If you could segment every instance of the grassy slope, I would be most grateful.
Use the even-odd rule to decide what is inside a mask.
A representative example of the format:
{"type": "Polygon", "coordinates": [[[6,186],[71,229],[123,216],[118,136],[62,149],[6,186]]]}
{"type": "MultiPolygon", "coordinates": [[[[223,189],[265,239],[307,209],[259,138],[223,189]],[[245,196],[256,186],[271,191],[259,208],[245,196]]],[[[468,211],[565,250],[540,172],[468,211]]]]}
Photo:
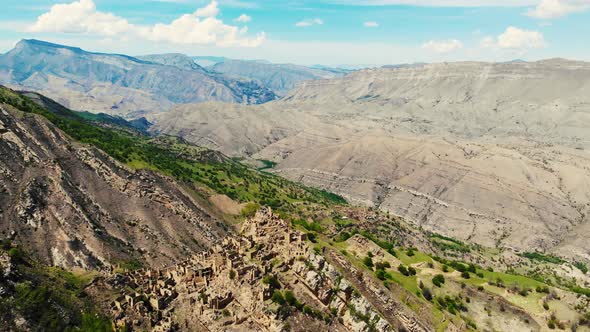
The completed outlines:
{"type": "MultiPolygon", "coordinates": [[[[182,183],[199,187],[214,193],[221,193],[241,202],[252,202],[273,207],[285,215],[297,214],[302,206],[323,208],[338,204],[347,204],[344,199],[334,194],[300,185],[274,175],[258,171],[214,152],[187,144],[179,139],[171,137],[154,138],[146,136],[112,119],[73,112],[53,102],[47,108],[41,106],[32,99],[0,86],[0,103],[6,103],[22,111],[43,116],[75,140],[98,148],[120,161],[135,169],[147,169],[171,176],[182,183]]],[[[15,321],[14,313],[25,317],[33,330],[58,330],[107,331],[111,329],[110,323],[96,314],[91,304],[85,298],[83,290],[89,279],[61,269],[45,267],[23,258],[19,263],[18,270],[22,277],[15,285],[12,296],[0,299],[0,326],[15,321]]]]}
{"type": "MultiPolygon", "coordinates": [[[[171,176],[184,183],[192,183],[206,186],[216,193],[224,194],[240,202],[255,202],[288,212],[294,211],[299,203],[310,203],[324,205],[347,204],[343,198],[334,194],[304,186],[270,174],[257,171],[229,158],[221,158],[217,160],[201,160],[197,158],[204,149],[192,146],[174,138],[168,140],[156,139],[125,129],[120,130],[97,126],[96,121],[100,122],[100,117],[90,117],[62,108],[56,111],[57,106],[53,106],[51,111],[39,105],[29,98],[6,88],[0,87],[0,101],[11,105],[22,111],[42,115],[77,141],[95,146],[120,161],[134,168],[155,170],[171,176]]],[[[114,121],[108,120],[111,126],[114,121]]]]}
{"type": "Polygon", "coordinates": [[[0,255],[9,254],[15,271],[8,281],[0,280],[0,284],[7,291],[0,299],[0,329],[15,330],[21,330],[12,324],[18,314],[26,320],[29,330],[38,331],[111,331],[111,324],[109,320],[101,316],[84,294],[84,288],[94,277],[92,273],[76,274],[59,268],[42,266],[26,255],[5,241],[0,245],[0,255]]]}

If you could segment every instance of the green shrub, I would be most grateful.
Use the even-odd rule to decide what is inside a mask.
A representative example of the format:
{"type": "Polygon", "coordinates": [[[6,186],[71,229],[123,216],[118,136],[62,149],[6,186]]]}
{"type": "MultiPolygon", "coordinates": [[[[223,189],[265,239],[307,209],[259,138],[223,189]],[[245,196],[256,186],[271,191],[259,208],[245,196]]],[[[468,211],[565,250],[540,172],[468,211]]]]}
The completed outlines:
{"type": "Polygon", "coordinates": [[[280,288],[280,284],[276,276],[272,275],[267,275],[263,277],[262,281],[264,284],[271,285],[269,286],[273,289],[278,289],[280,288]]]}
{"type": "Polygon", "coordinates": [[[438,274],[433,277],[432,281],[435,286],[440,287],[445,283],[445,279],[443,275],[442,274],[438,274]]]}
{"type": "Polygon", "coordinates": [[[381,269],[377,269],[375,273],[375,276],[379,279],[383,281],[386,281],[384,280],[388,279],[388,273],[381,269]]]}
{"type": "Polygon", "coordinates": [[[575,262],[574,265],[577,268],[585,274],[587,274],[589,270],[588,269],[587,265],[582,262],[575,262]]]}
{"type": "Polygon", "coordinates": [[[371,257],[369,256],[365,256],[363,260],[363,264],[369,268],[372,269],[374,265],[371,257]]]}
{"type": "Polygon", "coordinates": [[[250,202],[245,205],[241,212],[241,215],[244,217],[249,218],[253,217],[260,208],[260,205],[257,203],[250,202]]]}
{"type": "Polygon", "coordinates": [[[402,264],[401,263],[398,267],[398,271],[403,275],[405,276],[409,276],[410,274],[407,268],[402,264]]]}
{"type": "Polygon", "coordinates": [[[295,307],[300,310],[303,306],[302,305],[296,298],[293,292],[289,290],[286,290],[284,294],[284,298],[287,304],[288,304],[295,307]]]}
{"type": "Polygon", "coordinates": [[[521,254],[522,257],[528,258],[534,260],[550,263],[557,264],[561,264],[566,262],[562,259],[558,257],[550,255],[546,255],[541,253],[535,252],[526,252],[521,254]]]}
{"type": "Polygon", "coordinates": [[[271,298],[272,302],[276,303],[280,305],[284,305],[286,303],[285,299],[280,291],[276,290],[275,290],[272,295],[271,298]]]}

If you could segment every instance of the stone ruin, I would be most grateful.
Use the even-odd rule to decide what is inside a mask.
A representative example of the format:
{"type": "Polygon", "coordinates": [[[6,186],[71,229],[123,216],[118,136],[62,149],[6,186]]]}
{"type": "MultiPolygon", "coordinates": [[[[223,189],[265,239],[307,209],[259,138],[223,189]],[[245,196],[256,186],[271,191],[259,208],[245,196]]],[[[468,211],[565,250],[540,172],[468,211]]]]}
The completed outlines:
{"type": "Polygon", "coordinates": [[[277,275],[282,288],[291,290],[310,306],[327,315],[331,313],[337,316],[332,324],[337,324],[336,330],[364,331],[368,329],[367,322],[359,319],[359,315],[370,317],[379,331],[391,331],[390,324],[359,294],[353,288],[331,264],[311,249],[306,234],[292,228],[290,224],[273,213],[270,208],[262,208],[256,215],[243,223],[239,236],[228,237],[208,251],[194,255],[189,259],[173,266],[161,269],[142,269],[121,274],[115,274],[108,279],[109,286],[120,294],[109,306],[117,327],[125,327],[131,330],[171,331],[180,330],[241,330],[280,331],[284,329],[284,323],[272,308],[271,296],[272,292],[271,286],[261,281],[265,275],[277,275]]]}

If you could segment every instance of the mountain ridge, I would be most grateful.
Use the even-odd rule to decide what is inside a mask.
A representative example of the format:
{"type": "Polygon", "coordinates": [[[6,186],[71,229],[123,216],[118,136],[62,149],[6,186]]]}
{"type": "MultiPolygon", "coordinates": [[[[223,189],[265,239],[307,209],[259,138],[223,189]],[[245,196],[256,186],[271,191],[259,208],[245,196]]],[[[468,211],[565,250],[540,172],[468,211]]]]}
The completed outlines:
{"type": "Polygon", "coordinates": [[[167,66],[123,55],[87,52],[77,48],[33,40],[23,40],[12,50],[0,56],[0,82],[14,85],[23,89],[31,89],[41,92],[75,109],[121,115],[138,114],[162,111],[177,103],[194,102],[212,100],[239,103],[260,103],[275,100],[275,95],[269,90],[252,81],[239,81],[224,77],[214,76],[205,71],[183,69],[176,66],[167,66]]]}

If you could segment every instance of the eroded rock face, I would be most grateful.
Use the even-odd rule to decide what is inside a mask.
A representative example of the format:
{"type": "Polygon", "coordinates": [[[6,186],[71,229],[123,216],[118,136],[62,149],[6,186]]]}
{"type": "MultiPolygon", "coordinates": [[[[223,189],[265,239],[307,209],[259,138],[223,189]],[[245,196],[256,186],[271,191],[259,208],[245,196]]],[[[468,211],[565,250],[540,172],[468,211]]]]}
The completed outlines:
{"type": "Polygon", "coordinates": [[[3,239],[14,233],[15,240],[27,250],[36,254],[44,263],[66,267],[80,267],[87,270],[132,262],[151,265],[169,264],[187,255],[207,248],[226,233],[217,224],[218,220],[213,217],[171,179],[147,171],[134,171],[120,164],[98,150],[77,145],[52,125],[40,117],[18,112],[5,105],[0,105],[0,209],[0,234],[3,239]]]}

